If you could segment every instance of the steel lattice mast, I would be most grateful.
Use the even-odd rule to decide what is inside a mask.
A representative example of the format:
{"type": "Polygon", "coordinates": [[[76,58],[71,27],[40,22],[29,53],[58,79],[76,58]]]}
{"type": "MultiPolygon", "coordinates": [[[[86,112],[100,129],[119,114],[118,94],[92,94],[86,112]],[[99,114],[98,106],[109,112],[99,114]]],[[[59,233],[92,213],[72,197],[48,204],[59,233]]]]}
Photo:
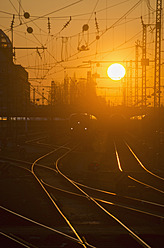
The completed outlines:
{"type": "Polygon", "coordinates": [[[147,37],[147,26],[149,26],[149,24],[144,24],[143,19],[142,21],[142,16],[141,18],[142,26],[143,26],[142,43],[142,57],[141,61],[142,69],[142,106],[145,106],[146,107],[147,94],[146,93],[146,68],[149,64],[149,60],[147,58],[146,53],[147,37]]]}
{"type": "Polygon", "coordinates": [[[155,47],[155,68],[154,85],[154,107],[160,107],[160,73],[161,55],[161,18],[162,4],[162,0],[157,0],[156,3],[156,30],[155,47]]]}
{"type": "Polygon", "coordinates": [[[139,52],[138,50],[140,49],[138,49],[140,46],[140,42],[137,40],[135,47],[135,106],[139,105],[138,104],[138,62],[139,52]]]}

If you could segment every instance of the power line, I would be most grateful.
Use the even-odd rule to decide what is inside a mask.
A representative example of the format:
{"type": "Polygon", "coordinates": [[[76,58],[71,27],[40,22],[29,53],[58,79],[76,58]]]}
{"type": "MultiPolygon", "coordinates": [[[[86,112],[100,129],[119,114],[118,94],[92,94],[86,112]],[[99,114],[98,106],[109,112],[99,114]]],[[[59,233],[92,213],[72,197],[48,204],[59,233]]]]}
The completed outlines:
{"type": "MultiPolygon", "coordinates": [[[[39,16],[37,17],[32,20],[28,21],[25,23],[24,22],[25,25],[29,23],[37,20],[50,15],[52,14],[60,11],[73,6],[81,2],[83,0],[79,0],[75,2],[70,4],[58,9],[48,13],[41,16],[39,16]]],[[[17,25],[16,24],[15,28],[19,27],[20,25],[21,24],[17,25]]],[[[10,0],[8,1],[12,2],[10,0]]]]}
{"type": "Polygon", "coordinates": [[[90,21],[94,12],[95,12],[95,10],[99,1],[100,0],[97,0],[97,1],[94,7],[93,11],[92,11],[87,23],[87,25],[90,21]]]}

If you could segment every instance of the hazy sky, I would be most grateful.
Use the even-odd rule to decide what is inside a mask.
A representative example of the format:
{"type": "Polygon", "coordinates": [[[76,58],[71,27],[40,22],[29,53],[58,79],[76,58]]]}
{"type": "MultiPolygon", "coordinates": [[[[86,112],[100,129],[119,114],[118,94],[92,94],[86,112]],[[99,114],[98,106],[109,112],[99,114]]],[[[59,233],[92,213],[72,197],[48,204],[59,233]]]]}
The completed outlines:
{"type": "MultiPolygon", "coordinates": [[[[71,76],[76,72],[76,77],[85,77],[88,68],[82,69],[78,69],[87,65],[83,61],[93,60],[104,61],[102,60],[117,61],[135,60],[135,42],[138,40],[142,41],[142,32],[141,15],[145,24],[154,24],[147,28],[148,36],[147,41],[148,43],[147,48],[148,56],[153,59],[154,53],[154,45],[155,33],[154,31],[156,0],[143,0],[141,1],[135,0],[66,0],[54,1],[56,0],[1,0],[0,24],[0,28],[7,33],[10,38],[11,34],[10,28],[13,16],[15,13],[14,28],[14,46],[29,47],[46,47],[46,50],[31,50],[27,49],[21,50],[16,50],[16,62],[27,68],[30,78],[39,78],[36,80],[31,79],[33,84],[46,84],[50,85],[51,80],[63,81],[64,72],[71,76]],[[30,13],[30,19],[25,19],[24,12],[30,13]],[[31,34],[27,32],[27,27],[32,27],[33,33],[31,34]],[[82,48],[86,47],[85,51],[78,51],[82,48]],[[49,17],[50,29],[48,29],[48,19],[49,17]],[[45,76],[45,80],[38,79],[45,76]],[[88,31],[84,29],[88,27],[88,31]]],[[[100,63],[99,68],[93,63],[91,71],[99,73],[101,77],[105,77],[108,64],[100,63]]],[[[101,78],[98,83],[101,85],[101,78]]],[[[148,69],[151,71],[151,67],[148,69]]]]}

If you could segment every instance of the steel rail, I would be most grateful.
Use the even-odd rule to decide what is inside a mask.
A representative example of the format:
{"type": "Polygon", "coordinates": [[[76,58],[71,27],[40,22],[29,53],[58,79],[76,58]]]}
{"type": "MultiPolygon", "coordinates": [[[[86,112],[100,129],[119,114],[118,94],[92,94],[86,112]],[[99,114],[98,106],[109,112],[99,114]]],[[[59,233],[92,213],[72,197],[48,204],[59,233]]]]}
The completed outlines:
{"type": "MultiPolygon", "coordinates": [[[[36,179],[41,186],[44,191],[47,195],[53,204],[61,215],[72,230],[75,235],[76,235],[78,242],[78,244],[82,245],[85,248],[86,248],[88,247],[84,244],[86,243],[90,247],[95,248],[95,247],[91,245],[81,239],[80,237],[72,225],[66,217],[62,212],[47,190],[45,188],[38,177],[36,175],[34,171],[34,167],[38,161],[52,154],[56,151],[62,148],[64,148],[66,147],[64,146],[68,144],[65,144],[64,145],[40,157],[34,161],[31,167],[31,171],[30,171],[36,179]]],[[[66,149],[67,149],[71,150],[67,147],[66,149]]],[[[37,139],[32,140],[34,141],[34,140],[36,141],[37,139]]],[[[69,150],[67,153],[70,152],[69,150]]],[[[2,209],[3,207],[0,206],[2,209]]],[[[27,170],[29,171],[28,168],[27,170]]]]}
{"type": "Polygon", "coordinates": [[[118,165],[119,170],[122,172],[123,172],[123,169],[122,169],[120,161],[118,152],[115,141],[114,142],[115,152],[118,165]]]}
{"type": "MultiPolygon", "coordinates": [[[[117,206],[121,208],[123,208],[134,211],[142,213],[148,215],[162,219],[164,219],[164,216],[159,215],[148,212],[134,208],[135,207],[131,207],[124,205],[123,205],[110,201],[94,197],[93,198],[94,200],[104,203],[111,205],[117,206]]],[[[53,186],[47,183],[42,180],[41,180],[44,185],[46,185],[46,186],[59,191],[69,194],[76,195],[74,196],[89,198],[87,197],[82,194],[78,194],[71,191],[66,190],[59,188],[53,186]]]]}
{"type": "Polygon", "coordinates": [[[48,230],[52,231],[65,237],[66,238],[67,238],[79,244],[79,240],[75,238],[60,231],[48,226],[38,222],[22,215],[17,213],[2,206],[0,206],[0,208],[7,212],[9,212],[9,213],[19,217],[27,221],[42,227],[48,230]]]}
{"type": "MultiPolygon", "coordinates": [[[[138,183],[148,187],[163,194],[164,194],[164,191],[161,190],[155,187],[141,181],[136,179],[133,177],[129,175],[127,175],[128,178],[138,183]]],[[[118,165],[119,170],[122,172],[124,172],[124,171],[121,166],[121,164],[118,152],[116,145],[116,143],[114,142],[116,157],[118,165]]],[[[140,165],[142,164],[140,160],[138,159],[136,155],[132,153],[139,163],[140,165]]],[[[164,180],[164,179],[161,178],[157,176],[159,178],[163,180],[164,180]]],[[[156,174],[150,173],[151,174],[155,175],[156,174]]],[[[143,164],[142,167],[144,167],[143,164]]],[[[147,170],[146,170],[147,172],[149,171],[147,170]]],[[[128,148],[130,148],[129,146],[128,148]]]]}
{"type": "MultiPolygon", "coordinates": [[[[118,194],[110,192],[98,189],[81,184],[72,180],[70,181],[74,182],[77,185],[79,185],[83,187],[87,188],[91,190],[98,191],[98,192],[110,195],[118,196],[116,195],[118,194]]],[[[139,199],[130,197],[123,197],[123,198],[136,201],[141,203],[145,203],[149,204],[153,206],[156,206],[164,208],[164,205],[155,203],[154,202],[144,201],[143,199],[139,199]]],[[[46,169],[51,170],[56,173],[58,172],[57,170],[47,166],[39,164],[38,166],[46,169]]],[[[60,190],[65,192],[68,193],[73,193],[59,188],[54,187],[54,189],[60,190]]],[[[41,179],[41,180],[44,184],[48,186],[53,187],[53,186],[46,183],[41,179]]],[[[158,216],[161,218],[163,218],[163,216],[158,216]]],[[[103,202],[103,199],[99,199],[97,200],[102,200],[103,202]]],[[[150,213],[148,212],[144,212],[148,214],[150,213]]],[[[74,193],[77,195],[79,194],[74,193]]],[[[129,178],[131,178],[130,175],[129,178]]],[[[112,203],[116,204],[113,202],[112,202],[112,203]]],[[[154,216],[156,216],[155,214],[154,216]]]]}
{"type": "Polygon", "coordinates": [[[25,143],[31,143],[37,141],[42,140],[47,138],[47,136],[43,136],[45,137],[36,138],[31,140],[25,141],[25,143]]]}
{"type": "MultiPolygon", "coordinates": [[[[103,194],[118,196],[116,193],[111,192],[100,189],[94,188],[80,183],[72,180],[72,181],[76,183],[76,184],[89,189],[100,192],[101,193],[105,193],[103,194]]],[[[153,202],[148,201],[141,199],[125,196],[121,196],[126,199],[133,200],[144,203],[150,204],[155,206],[164,207],[164,205],[153,202]]],[[[13,162],[22,163],[20,164],[24,163],[28,165],[31,165],[31,162],[29,162],[22,160],[8,158],[4,157],[0,157],[0,159],[1,159],[13,162]]],[[[36,163],[37,166],[40,167],[48,169],[53,171],[57,173],[57,172],[58,171],[53,168],[49,167],[45,165],[36,163]]],[[[31,170],[27,168],[25,168],[21,166],[12,164],[12,166],[14,166],[18,167],[22,169],[24,169],[31,173],[31,170]]],[[[62,148],[66,148],[66,149],[69,147],[63,147],[62,145],[62,148]]],[[[136,178],[135,180],[137,181],[136,178]]]]}
{"type": "MultiPolygon", "coordinates": [[[[113,218],[129,232],[133,238],[135,238],[137,241],[138,242],[144,247],[150,247],[149,245],[145,243],[142,239],[126,226],[118,219],[110,213],[99,204],[95,199],[90,196],[76,185],[73,181],[66,177],[63,173],[59,172],[60,171],[58,167],[58,163],[60,159],[67,155],[70,151],[67,152],[59,158],[56,162],[56,168],[57,168],[59,173],[62,175],[69,181],[85,195],[86,195],[86,197],[90,200],[91,200],[105,212],[110,216],[113,218]]],[[[31,171],[33,174],[34,175],[35,175],[34,170],[34,166],[36,163],[37,162],[41,159],[51,154],[57,150],[56,148],[55,150],[54,150],[43,156],[38,159],[33,163],[31,171]]],[[[38,178],[38,182],[41,184],[40,180],[38,178]]],[[[84,247],[86,247],[85,245],[84,247]]]]}
{"type": "MultiPolygon", "coordinates": [[[[153,202],[148,201],[141,199],[131,197],[125,196],[120,196],[126,199],[133,200],[144,203],[146,203],[157,206],[162,207],[164,207],[164,205],[153,202]]],[[[104,193],[110,195],[108,194],[117,196],[117,194],[115,193],[110,192],[106,191],[91,187],[81,184],[82,183],[74,182],[77,184],[90,189],[104,193]]]]}
{"type": "Polygon", "coordinates": [[[155,177],[159,179],[164,181],[164,178],[157,175],[146,168],[142,163],[134,152],[130,147],[124,139],[125,144],[126,144],[130,151],[133,155],[144,170],[155,177]]]}
{"type": "MultiPolygon", "coordinates": [[[[131,207],[124,205],[118,204],[112,201],[108,201],[106,200],[93,197],[96,200],[104,203],[113,205],[124,208],[134,211],[140,212],[145,214],[149,215],[162,219],[164,218],[163,216],[157,215],[150,212],[148,212],[132,207],[131,207]]],[[[84,195],[75,193],[71,191],[64,190],[60,188],[58,188],[48,184],[41,179],[41,181],[43,184],[56,190],[58,190],[69,194],[73,194],[81,197],[85,197],[84,195]]],[[[137,201],[141,203],[145,203],[150,204],[153,206],[164,207],[164,205],[151,202],[142,200],[142,199],[133,198],[129,197],[123,197],[123,198],[132,200],[137,201]]],[[[117,196],[117,194],[106,191],[105,191],[98,189],[90,187],[86,185],[84,185],[74,181],[75,183],[91,190],[97,191],[103,193],[117,196]]],[[[54,171],[56,173],[58,172],[54,169],[50,167],[44,165],[38,164],[37,164],[38,166],[46,169],[54,171]]],[[[18,165],[13,165],[22,169],[24,169],[31,173],[31,170],[26,168],[24,168],[18,165]]],[[[23,162],[22,160],[21,162],[23,162]]]]}
{"type": "Polygon", "coordinates": [[[113,215],[103,207],[93,198],[89,195],[77,185],[70,179],[62,173],[59,169],[58,164],[61,159],[67,155],[68,154],[65,154],[61,156],[61,157],[57,159],[55,164],[56,166],[57,171],[68,181],[73,185],[87,197],[89,201],[90,200],[94,202],[94,203],[108,215],[111,217],[123,227],[137,242],[141,245],[146,248],[151,248],[151,246],[150,246],[136,234],[129,228],[124,224],[116,217],[113,215]]]}
{"type": "MultiPolygon", "coordinates": [[[[8,238],[9,239],[10,239],[19,244],[27,248],[31,248],[35,246],[31,245],[30,246],[25,244],[25,243],[22,242],[13,237],[8,235],[1,231],[0,230],[0,234],[8,238]]],[[[36,245],[35,247],[37,248],[36,245]]]]}
{"type": "Polygon", "coordinates": [[[161,190],[154,187],[139,180],[135,179],[136,178],[129,176],[131,175],[128,175],[128,179],[129,177],[130,179],[135,181],[136,182],[141,184],[154,190],[159,192],[160,193],[164,194],[164,191],[161,190]]]}
{"type": "MultiPolygon", "coordinates": [[[[42,159],[48,156],[56,151],[57,149],[54,150],[42,156],[36,160],[35,161],[32,165],[31,170],[32,173],[42,188],[49,198],[60,214],[69,226],[75,235],[78,239],[79,240],[79,244],[83,246],[85,248],[87,248],[86,244],[85,246],[85,241],[83,241],[83,240],[79,235],[73,226],[68,219],[63,213],[58,206],[52,197],[46,189],[34,171],[34,167],[37,162],[42,159]]],[[[71,151],[68,151],[64,154],[67,154],[71,151]]],[[[60,149],[59,147],[58,149],[60,149]]],[[[92,245],[91,247],[93,247],[92,245]]]]}

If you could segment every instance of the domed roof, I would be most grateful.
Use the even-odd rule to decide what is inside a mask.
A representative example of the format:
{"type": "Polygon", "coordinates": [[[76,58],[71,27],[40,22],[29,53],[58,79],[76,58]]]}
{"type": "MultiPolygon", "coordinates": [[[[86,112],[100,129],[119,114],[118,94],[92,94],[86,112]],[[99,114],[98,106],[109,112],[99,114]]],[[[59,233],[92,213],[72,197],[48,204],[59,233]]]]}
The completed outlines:
{"type": "Polygon", "coordinates": [[[11,48],[12,46],[11,42],[7,35],[0,29],[0,47],[3,48],[11,48]]]}
{"type": "Polygon", "coordinates": [[[4,66],[4,67],[6,66],[6,62],[8,63],[12,63],[13,61],[12,45],[12,44],[8,36],[0,29],[0,59],[1,67],[4,66]]]}

